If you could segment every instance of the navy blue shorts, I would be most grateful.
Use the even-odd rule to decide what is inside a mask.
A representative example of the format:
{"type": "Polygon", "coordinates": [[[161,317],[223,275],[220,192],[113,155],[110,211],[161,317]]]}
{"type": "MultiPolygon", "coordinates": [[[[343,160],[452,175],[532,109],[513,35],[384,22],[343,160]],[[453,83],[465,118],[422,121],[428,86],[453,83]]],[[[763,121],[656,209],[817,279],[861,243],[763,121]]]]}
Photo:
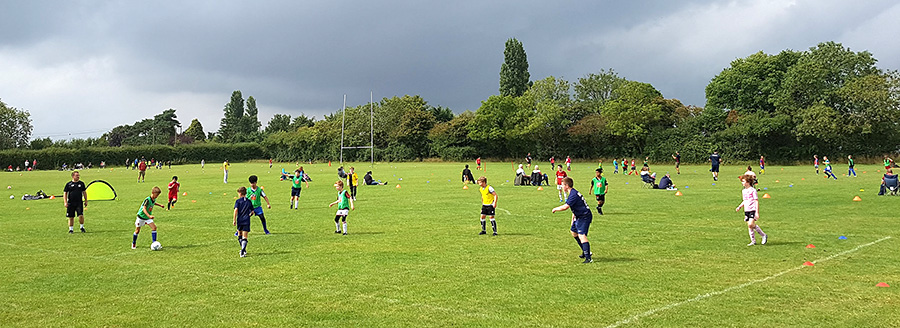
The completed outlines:
{"type": "Polygon", "coordinates": [[[570,230],[571,231],[576,233],[580,235],[588,235],[589,228],[592,221],[593,220],[587,219],[576,219],[572,224],[570,230]]]}
{"type": "Polygon", "coordinates": [[[258,216],[263,215],[263,209],[260,205],[259,207],[254,208],[254,213],[258,216]]]}
{"type": "Polygon", "coordinates": [[[711,172],[719,172],[719,165],[712,165],[710,171],[711,172]]]}
{"type": "Polygon", "coordinates": [[[238,231],[243,231],[250,232],[250,225],[249,223],[245,225],[238,225],[237,228],[238,231]]]}
{"type": "Polygon", "coordinates": [[[292,187],[291,190],[291,195],[292,197],[296,196],[299,197],[301,192],[301,188],[296,188],[292,187]]]}

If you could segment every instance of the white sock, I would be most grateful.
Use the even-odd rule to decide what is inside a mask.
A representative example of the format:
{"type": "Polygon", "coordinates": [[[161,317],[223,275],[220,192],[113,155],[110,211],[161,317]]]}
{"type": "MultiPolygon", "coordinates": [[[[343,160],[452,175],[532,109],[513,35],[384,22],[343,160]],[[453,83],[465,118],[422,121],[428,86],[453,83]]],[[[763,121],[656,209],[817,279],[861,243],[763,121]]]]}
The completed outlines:
{"type": "Polygon", "coordinates": [[[347,233],[347,223],[345,222],[343,222],[343,232],[346,233],[347,233]]]}
{"type": "Polygon", "coordinates": [[[84,228],[84,224],[80,224],[80,228],[84,229],[82,228],[84,228]]]}
{"type": "Polygon", "coordinates": [[[73,226],[69,226],[69,230],[72,231],[73,231],[73,226]]]}
{"type": "Polygon", "coordinates": [[[339,231],[340,230],[340,226],[338,222],[335,222],[336,227],[336,231],[339,231]]]}

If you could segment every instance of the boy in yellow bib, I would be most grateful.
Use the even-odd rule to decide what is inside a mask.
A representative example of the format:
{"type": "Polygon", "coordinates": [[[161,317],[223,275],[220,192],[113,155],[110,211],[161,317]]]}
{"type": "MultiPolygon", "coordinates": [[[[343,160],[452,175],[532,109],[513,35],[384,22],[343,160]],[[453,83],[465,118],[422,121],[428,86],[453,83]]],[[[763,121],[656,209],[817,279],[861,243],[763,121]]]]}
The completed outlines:
{"type": "Polygon", "coordinates": [[[497,236],[497,227],[495,219],[495,211],[497,204],[498,196],[494,188],[488,185],[486,177],[482,176],[476,181],[480,187],[480,191],[482,199],[482,207],[480,219],[482,230],[479,235],[486,235],[486,223],[485,219],[489,216],[493,231],[493,236],[497,236]]]}

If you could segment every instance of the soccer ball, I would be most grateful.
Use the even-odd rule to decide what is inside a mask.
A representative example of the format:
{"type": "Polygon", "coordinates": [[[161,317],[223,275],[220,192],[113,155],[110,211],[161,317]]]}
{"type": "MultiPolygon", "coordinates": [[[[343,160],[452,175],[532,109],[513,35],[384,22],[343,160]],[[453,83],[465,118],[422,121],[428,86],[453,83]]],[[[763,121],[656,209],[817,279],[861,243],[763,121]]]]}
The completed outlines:
{"type": "Polygon", "coordinates": [[[15,196],[14,195],[10,195],[10,199],[14,199],[15,196]]]}
{"type": "Polygon", "coordinates": [[[157,241],[156,241],[152,243],[150,247],[152,251],[157,251],[162,249],[162,244],[157,241]]]}

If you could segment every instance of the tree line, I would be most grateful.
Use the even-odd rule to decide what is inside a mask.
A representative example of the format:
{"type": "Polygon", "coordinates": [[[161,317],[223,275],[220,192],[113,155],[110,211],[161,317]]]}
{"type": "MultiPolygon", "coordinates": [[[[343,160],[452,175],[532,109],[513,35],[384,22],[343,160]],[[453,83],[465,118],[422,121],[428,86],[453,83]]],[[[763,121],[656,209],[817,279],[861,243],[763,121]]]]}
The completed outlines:
{"type": "MultiPolygon", "coordinates": [[[[319,118],[276,114],[263,129],[254,97],[244,98],[239,90],[233,92],[216,133],[206,133],[196,118],[184,132],[177,132],[180,126],[174,108],[130,125],[117,126],[99,138],[55,142],[38,138],[29,142],[3,135],[0,144],[5,148],[65,148],[226,143],[258,142],[265,156],[289,161],[334,160],[339,157],[342,120],[345,116],[345,146],[368,146],[370,142],[370,111],[374,113],[374,140],[376,161],[403,161],[437,157],[447,160],[467,160],[478,157],[500,159],[521,158],[530,153],[539,158],[548,157],[602,158],[648,156],[662,160],[679,150],[685,162],[702,162],[715,150],[734,160],[751,160],[765,155],[769,161],[791,162],[817,154],[871,156],[897,152],[900,147],[900,73],[876,67],[878,62],[870,52],[855,52],[835,42],[821,43],[804,51],[785,50],[777,54],[756,53],[735,60],[712,79],[706,88],[706,107],[683,105],[678,99],[667,98],[649,83],[628,80],[611,69],[590,73],[572,82],[556,76],[531,81],[523,44],[512,38],[507,41],[500,73],[499,95],[490,96],[475,110],[455,114],[451,109],[432,105],[418,95],[384,98],[374,103],[345,108],[319,118]]],[[[371,149],[344,150],[345,160],[368,161],[371,149]]],[[[3,116],[15,111],[22,122],[21,110],[9,110],[3,103],[3,116]]]]}

